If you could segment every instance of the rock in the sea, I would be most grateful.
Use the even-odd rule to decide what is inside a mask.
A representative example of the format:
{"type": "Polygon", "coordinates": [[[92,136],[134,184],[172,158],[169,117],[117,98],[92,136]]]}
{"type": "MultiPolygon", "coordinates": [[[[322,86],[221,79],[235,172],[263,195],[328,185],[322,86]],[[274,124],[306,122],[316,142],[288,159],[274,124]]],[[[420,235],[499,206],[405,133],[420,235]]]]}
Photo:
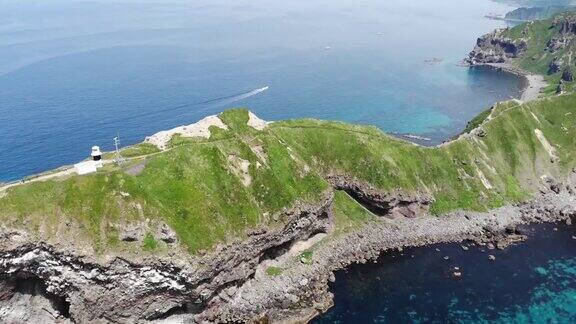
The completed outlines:
{"type": "Polygon", "coordinates": [[[334,283],[336,280],[334,273],[330,273],[328,280],[329,282],[334,283]]]}

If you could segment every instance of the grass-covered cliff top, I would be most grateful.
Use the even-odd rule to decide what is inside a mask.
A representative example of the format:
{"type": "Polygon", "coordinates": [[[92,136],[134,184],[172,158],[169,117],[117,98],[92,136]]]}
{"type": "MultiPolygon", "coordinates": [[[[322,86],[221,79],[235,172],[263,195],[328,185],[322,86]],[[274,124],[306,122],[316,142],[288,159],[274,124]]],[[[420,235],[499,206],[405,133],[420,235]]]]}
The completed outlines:
{"type": "Polygon", "coordinates": [[[528,71],[546,76],[547,80],[551,85],[547,91],[551,92],[555,91],[557,86],[562,78],[567,90],[572,90],[573,77],[568,77],[568,73],[573,76],[575,71],[576,55],[576,12],[570,11],[555,15],[551,18],[544,20],[529,22],[507,29],[502,32],[501,37],[510,39],[516,42],[517,45],[524,41],[526,45],[526,49],[520,52],[519,56],[513,59],[514,63],[520,67],[528,71]]]}
{"type": "MultiPolygon", "coordinates": [[[[457,209],[484,210],[512,202],[528,199],[537,187],[542,174],[561,178],[576,165],[576,95],[563,95],[520,105],[514,101],[497,105],[477,131],[440,147],[426,148],[390,137],[374,127],[314,120],[291,120],[272,123],[262,131],[248,126],[248,111],[243,109],[226,111],[218,116],[229,129],[211,126],[209,139],[173,137],[169,149],[160,153],[145,144],[131,149],[132,155],[146,154],[140,159],[134,157],[124,166],[107,165],[96,174],[63,178],[25,184],[8,189],[0,201],[0,222],[6,226],[35,232],[49,242],[84,242],[100,253],[113,250],[140,251],[169,249],[166,245],[158,240],[158,229],[164,223],[174,230],[182,247],[193,253],[221,242],[244,237],[248,228],[280,226],[284,220],[278,215],[298,202],[317,203],[330,188],[325,178],[329,174],[347,175],[371,184],[385,192],[400,191],[428,193],[435,198],[430,212],[438,214],[457,209]],[[136,223],[146,236],[143,242],[125,242],[120,239],[126,229],[133,228],[136,223]]],[[[337,197],[335,210],[360,210],[341,197],[337,197]]],[[[350,225],[356,219],[351,214],[350,225]]]]}

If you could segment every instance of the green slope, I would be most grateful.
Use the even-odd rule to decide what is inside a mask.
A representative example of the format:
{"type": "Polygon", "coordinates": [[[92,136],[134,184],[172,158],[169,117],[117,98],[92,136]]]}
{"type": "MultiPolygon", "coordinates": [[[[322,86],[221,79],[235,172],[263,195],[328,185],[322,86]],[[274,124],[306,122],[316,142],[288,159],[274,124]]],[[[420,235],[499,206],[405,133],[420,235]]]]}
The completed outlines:
{"type": "MultiPolygon", "coordinates": [[[[502,32],[501,37],[511,39],[517,41],[526,41],[527,49],[517,58],[513,59],[513,63],[525,70],[538,74],[544,75],[550,85],[545,91],[549,93],[553,93],[560,82],[563,72],[567,70],[573,73],[575,72],[576,54],[576,33],[562,28],[576,24],[576,12],[570,11],[555,15],[554,17],[544,20],[529,22],[507,29],[502,32]],[[551,70],[551,66],[554,61],[560,62],[558,71],[551,70]]],[[[573,90],[573,82],[564,82],[565,86],[565,90],[573,90]]]]}
{"type": "MultiPolygon", "coordinates": [[[[49,242],[64,235],[61,224],[70,223],[77,225],[71,240],[84,240],[100,253],[116,249],[154,251],[163,249],[150,237],[155,225],[151,225],[145,246],[119,241],[119,233],[126,224],[146,220],[151,224],[160,219],[175,230],[183,247],[192,253],[213,247],[217,243],[244,237],[247,229],[259,226],[280,226],[284,221],[275,215],[298,201],[316,202],[330,188],[324,177],[329,174],[345,174],[366,182],[385,191],[427,192],[435,197],[431,212],[437,214],[456,209],[484,210],[529,198],[538,186],[539,178],[545,174],[561,178],[576,165],[576,95],[565,95],[519,105],[513,101],[497,105],[482,125],[486,136],[469,135],[441,147],[425,148],[390,137],[374,127],[314,120],[292,120],[272,123],[266,130],[259,131],[247,126],[248,110],[229,110],[219,116],[230,129],[211,128],[212,134],[209,139],[173,138],[173,149],[161,153],[149,155],[142,173],[131,175],[126,171],[143,160],[131,160],[130,164],[122,167],[107,167],[96,174],[28,184],[12,188],[0,200],[0,220],[4,225],[33,231],[49,242]],[[536,135],[537,128],[555,148],[558,159],[552,159],[536,135]],[[242,171],[242,163],[250,165],[242,171]]],[[[369,219],[361,208],[352,206],[346,198],[336,195],[335,208],[340,223],[347,228],[354,228],[369,219]],[[350,209],[354,214],[348,221],[341,215],[350,209]]]]}

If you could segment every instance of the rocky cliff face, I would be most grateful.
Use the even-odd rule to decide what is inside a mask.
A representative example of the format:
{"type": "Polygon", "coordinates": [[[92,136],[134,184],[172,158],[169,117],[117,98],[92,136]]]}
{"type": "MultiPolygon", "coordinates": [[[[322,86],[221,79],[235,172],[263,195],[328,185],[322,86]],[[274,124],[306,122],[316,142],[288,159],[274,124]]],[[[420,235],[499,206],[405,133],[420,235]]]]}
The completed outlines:
{"type": "MultiPolygon", "coordinates": [[[[89,257],[58,251],[48,244],[37,242],[25,233],[12,231],[4,229],[0,238],[0,273],[4,274],[0,288],[1,301],[0,308],[12,312],[20,303],[19,295],[14,293],[15,281],[32,280],[42,285],[46,293],[42,295],[49,303],[63,305],[60,311],[53,307],[54,319],[68,320],[83,323],[99,320],[114,322],[138,322],[163,318],[176,313],[199,313],[219,300],[219,295],[233,296],[236,289],[253,276],[257,266],[263,259],[273,257],[295,241],[304,240],[317,233],[327,231],[330,225],[332,196],[328,195],[319,205],[300,204],[279,216],[287,220],[283,228],[252,230],[247,239],[224,246],[220,246],[212,253],[179,263],[162,260],[138,261],[115,258],[103,264],[89,257]]],[[[35,314],[31,304],[29,309],[24,308],[24,313],[35,314]]],[[[30,321],[45,321],[39,317],[32,317],[30,321]]]]}
{"type": "MultiPolygon", "coordinates": [[[[465,240],[471,240],[481,245],[492,243],[500,249],[525,238],[518,226],[526,223],[535,222],[564,220],[568,222],[576,215],[576,188],[572,185],[562,184],[548,178],[543,184],[541,192],[535,199],[527,203],[514,206],[506,206],[487,213],[457,212],[439,217],[408,218],[404,217],[387,218],[383,221],[373,223],[360,230],[350,233],[317,248],[314,253],[314,261],[310,264],[293,264],[282,276],[274,277],[261,276],[252,278],[244,285],[240,287],[234,296],[225,298],[220,305],[207,310],[196,319],[215,321],[244,322],[258,320],[268,323],[297,323],[304,322],[327,309],[331,304],[333,297],[328,289],[328,282],[334,279],[332,272],[354,263],[364,263],[376,259],[381,252],[390,249],[401,249],[407,246],[418,246],[443,242],[459,242],[465,240]]],[[[370,192],[356,193],[367,197],[374,193],[370,186],[357,182],[347,187],[363,188],[370,192]]],[[[390,196],[380,193],[381,198],[388,201],[390,196]]],[[[419,201],[404,202],[410,204],[420,204],[419,201]]]]}
{"type": "MultiPolygon", "coordinates": [[[[436,155],[420,168],[406,169],[404,175],[416,175],[414,185],[374,186],[396,179],[370,168],[368,173],[360,172],[365,165],[384,165],[384,159],[370,159],[372,153],[380,158],[383,151],[374,143],[388,139],[376,133],[353,127],[351,131],[340,133],[342,125],[331,134],[329,127],[316,128],[312,133],[305,133],[301,124],[291,128],[276,148],[285,147],[290,152],[281,163],[308,158],[317,165],[301,161],[303,173],[298,177],[305,178],[311,167],[326,166],[318,169],[318,177],[332,186],[323,193],[325,185],[314,195],[302,196],[305,203],[292,204],[270,217],[276,221],[259,228],[252,227],[210,250],[193,255],[176,252],[168,255],[147,253],[143,258],[140,250],[132,250],[122,255],[95,255],[93,250],[82,250],[74,240],[51,244],[32,230],[14,230],[8,221],[0,225],[0,322],[91,322],[142,323],[167,319],[188,322],[286,322],[305,321],[329,307],[332,299],[327,287],[332,272],[355,262],[366,262],[386,250],[441,242],[498,240],[508,232],[513,233],[516,225],[528,222],[566,219],[576,213],[575,179],[563,185],[547,177],[540,193],[532,202],[520,205],[509,205],[487,213],[458,212],[429,218],[427,213],[433,199],[429,194],[452,190],[456,193],[481,186],[487,190],[468,192],[484,197],[499,189],[492,176],[489,181],[479,167],[467,171],[463,168],[486,163],[494,173],[515,173],[499,162],[501,157],[511,154],[508,143],[500,148],[498,141],[480,142],[501,138],[496,127],[488,119],[470,140],[478,143],[479,151],[459,149],[460,140],[432,149],[436,155]],[[347,152],[364,145],[369,148],[344,165],[332,161],[317,153],[292,150],[284,141],[289,138],[302,146],[306,137],[319,141],[326,133],[328,142],[311,143],[310,147],[324,150],[331,143],[348,143],[340,152],[347,152]],[[352,216],[363,219],[359,223],[346,218],[346,204],[332,198],[346,197],[352,216]],[[483,147],[489,144],[502,152],[489,158],[483,147]],[[307,249],[314,255],[303,260],[300,254],[307,249]],[[442,156],[444,148],[452,150],[454,155],[442,156]],[[379,177],[371,183],[360,179],[369,179],[375,173],[379,177]],[[268,271],[271,265],[280,265],[272,275],[268,271]],[[339,228],[342,220],[351,224],[339,228]],[[444,163],[431,167],[436,160],[444,163]],[[432,176],[427,179],[422,176],[425,172],[432,176]],[[372,212],[367,212],[353,200],[372,212]],[[441,183],[444,178],[452,181],[441,183]]],[[[565,145],[574,137],[570,128],[563,128],[562,123],[572,121],[572,97],[564,96],[529,107],[536,122],[544,121],[561,126],[532,130],[533,122],[514,125],[530,127],[516,133],[518,148],[537,141],[543,145],[536,151],[539,158],[516,156],[535,174],[521,173],[531,181],[526,184],[535,190],[543,173],[563,178],[574,164],[573,147],[565,145]]],[[[418,147],[394,141],[389,148],[398,149],[392,169],[425,156],[418,147]],[[410,156],[405,161],[400,154],[410,156]]],[[[158,237],[174,250],[180,242],[164,225],[158,227],[158,237]]],[[[491,117],[517,122],[518,115],[507,115],[520,104],[515,102],[491,117]]],[[[141,240],[145,230],[130,228],[119,237],[128,240],[141,240]]],[[[457,201],[460,196],[454,195],[444,199],[457,201]]],[[[465,204],[449,209],[472,208],[465,204]]],[[[293,190],[293,181],[284,184],[293,190]]],[[[281,129],[276,127],[274,135],[280,134],[281,129]]],[[[20,218],[26,220],[27,214],[22,213],[20,218]]],[[[255,151],[264,155],[261,147],[255,151]]]]}
{"type": "Polygon", "coordinates": [[[467,61],[471,64],[500,63],[504,63],[513,58],[517,58],[525,52],[527,48],[527,42],[522,39],[517,40],[509,38],[503,35],[503,30],[496,30],[496,31],[478,38],[477,43],[473,51],[468,56],[467,61]]]}
{"type": "Polygon", "coordinates": [[[576,17],[570,16],[561,16],[553,20],[553,27],[559,32],[549,40],[547,44],[547,50],[551,53],[555,53],[564,49],[566,49],[572,46],[574,42],[576,35],[576,17]]]}
{"type": "MultiPolygon", "coordinates": [[[[104,263],[91,257],[58,250],[48,244],[36,241],[26,233],[3,229],[0,238],[0,278],[0,310],[29,321],[70,322],[84,323],[94,321],[117,322],[145,322],[177,317],[189,320],[215,322],[228,321],[244,322],[265,318],[274,322],[285,316],[296,318],[310,316],[310,309],[325,309],[331,302],[327,281],[332,268],[319,269],[302,277],[286,276],[282,284],[289,293],[264,295],[250,292],[254,285],[261,288],[262,275],[256,276],[263,262],[284,257],[294,245],[317,235],[330,232],[334,223],[332,212],[333,206],[333,192],[329,191],[319,204],[300,204],[277,216],[286,220],[285,225],[277,229],[251,229],[244,240],[217,247],[212,253],[179,262],[167,260],[132,260],[116,257],[104,263]],[[22,303],[23,295],[41,301],[27,305],[22,303]],[[34,287],[23,290],[19,288],[22,282],[34,283],[34,287]],[[36,303],[51,312],[38,312],[36,303]]],[[[396,193],[384,193],[367,184],[346,176],[335,175],[328,177],[335,190],[345,190],[360,203],[377,214],[389,218],[413,218],[425,215],[433,198],[426,195],[396,193]]],[[[350,251],[347,263],[359,256],[356,252],[350,251]]]]}
{"type": "Polygon", "coordinates": [[[382,191],[376,189],[368,184],[356,180],[348,176],[342,175],[331,175],[326,178],[336,190],[344,190],[359,203],[376,215],[390,217],[402,217],[413,218],[427,215],[430,205],[434,199],[429,195],[424,193],[416,194],[411,194],[403,192],[382,193],[382,191]]]}
{"type": "MultiPolygon", "coordinates": [[[[523,24],[512,28],[500,29],[479,38],[473,51],[469,53],[466,61],[471,64],[506,64],[511,68],[543,74],[558,74],[565,71],[572,73],[574,58],[574,49],[576,45],[576,14],[568,12],[551,19],[523,24]],[[526,56],[529,51],[530,57],[526,56]]],[[[568,75],[562,81],[571,82],[568,75]]]]}
{"type": "Polygon", "coordinates": [[[544,179],[541,195],[530,203],[502,208],[495,212],[485,213],[455,213],[442,217],[418,217],[426,214],[432,198],[425,194],[381,192],[368,184],[345,175],[332,175],[328,177],[335,190],[343,190],[364,206],[387,219],[350,233],[322,245],[315,251],[313,262],[304,264],[294,260],[282,276],[273,277],[257,273],[264,260],[281,258],[299,242],[303,242],[320,233],[330,232],[333,221],[332,209],[333,197],[330,192],[318,205],[300,204],[278,216],[287,218],[286,225],[276,229],[254,229],[245,240],[219,247],[212,253],[182,262],[162,260],[138,261],[116,258],[104,263],[95,261],[89,257],[58,251],[48,244],[36,242],[25,233],[3,230],[0,240],[0,273],[4,273],[0,287],[0,315],[5,319],[36,322],[80,323],[95,322],[139,323],[167,319],[176,322],[289,322],[306,321],[329,307],[333,298],[327,287],[333,272],[355,262],[365,262],[378,256],[382,250],[442,242],[452,242],[468,239],[496,242],[504,246],[519,238],[515,226],[525,222],[561,220],[576,214],[576,188],[571,184],[561,184],[550,178],[544,179]]]}

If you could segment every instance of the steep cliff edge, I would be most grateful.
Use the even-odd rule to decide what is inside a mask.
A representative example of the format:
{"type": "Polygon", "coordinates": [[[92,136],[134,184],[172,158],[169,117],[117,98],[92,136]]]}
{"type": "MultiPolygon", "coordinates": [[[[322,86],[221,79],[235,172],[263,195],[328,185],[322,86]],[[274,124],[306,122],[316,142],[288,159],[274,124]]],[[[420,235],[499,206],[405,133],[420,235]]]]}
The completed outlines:
{"type": "Polygon", "coordinates": [[[473,121],[462,136],[441,146],[425,148],[389,136],[374,127],[315,120],[290,120],[267,123],[245,109],[230,110],[195,123],[152,135],[143,143],[125,149],[126,165],[107,164],[95,174],[78,176],[66,171],[9,187],[0,187],[0,322],[29,322],[86,323],[93,322],[138,323],[170,321],[191,322],[304,322],[329,308],[333,299],[327,287],[334,271],[353,263],[375,259],[382,251],[439,242],[475,241],[503,246],[522,239],[518,224],[546,221],[569,221],[576,213],[576,95],[568,93],[572,89],[576,32],[576,14],[562,14],[551,19],[499,30],[479,38],[468,59],[471,64],[503,64],[515,69],[547,75],[547,80],[562,94],[524,103],[516,100],[497,104],[473,121]]]}
{"type": "Polygon", "coordinates": [[[472,65],[485,64],[508,64],[508,68],[523,73],[534,73],[544,75],[551,86],[547,89],[547,93],[559,93],[563,91],[571,91],[573,87],[575,63],[576,30],[574,27],[576,23],[576,12],[564,12],[549,19],[525,23],[512,28],[500,29],[479,38],[473,51],[469,54],[467,61],[472,65]]]}
{"type": "Polygon", "coordinates": [[[474,240],[497,240],[522,222],[562,220],[575,214],[573,171],[576,166],[576,95],[563,95],[522,104],[516,101],[497,104],[478,127],[451,142],[429,149],[393,138],[372,127],[313,120],[296,120],[264,123],[246,110],[230,110],[217,116],[225,127],[210,124],[202,137],[188,136],[188,127],[163,143],[162,151],[145,149],[123,165],[108,165],[96,174],[84,176],[71,175],[10,187],[0,195],[0,271],[1,275],[0,314],[37,314],[22,310],[24,295],[47,308],[53,321],[145,322],[165,319],[206,321],[305,320],[328,308],[332,299],[326,287],[331,272],[353,262],[364,262],[386,249],[444,241],[474,240]],[[34,289],[22,289],[22,280],[38,282],[34,289]]]}
{"type": "Polygon", "coordinates": [[[496,30],[491,33],[478,38],[475,48],[469,55],[468,59],[471,64],[488,63],[504,63],[519,57],[526,52],[528,45],[526,39],[513,39],[507,36],[506,30],[496,30]]]}

